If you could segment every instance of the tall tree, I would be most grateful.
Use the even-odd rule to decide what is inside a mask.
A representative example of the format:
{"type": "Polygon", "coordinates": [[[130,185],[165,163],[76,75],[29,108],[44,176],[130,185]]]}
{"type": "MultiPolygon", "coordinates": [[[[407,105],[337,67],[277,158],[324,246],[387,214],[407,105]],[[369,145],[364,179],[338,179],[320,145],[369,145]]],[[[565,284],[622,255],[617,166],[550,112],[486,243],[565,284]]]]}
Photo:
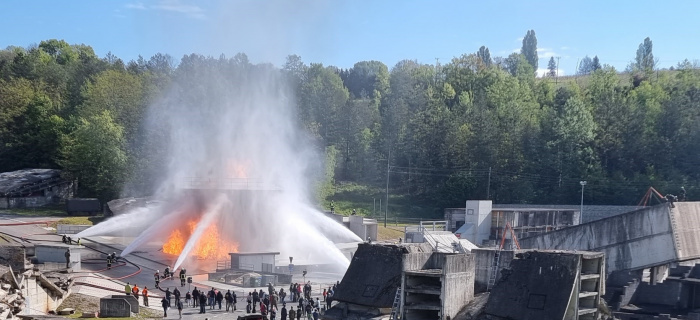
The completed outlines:
{"type": "Polygon", "coordinates": [[[548,63],[548,69],[547,76],[551,77],[555,77],[557,74],[557,65],[555,59],[554,61],[554,57],[550,57],[550,59],[548,63]]]}
{"type": "Polygon", "coordinates": [[[653,71],[656,65],[656,61],[653,54],[653,44],[649,37],[648,37],[640,44],[636,53],[635,64],[636,70],[647,72],[653,71]]]}
{"type": "Polygon", "coordinates": [[[478,51],[477,54],[478,57],[485,66],[487,67],[491,66],[492,62],[491,56],[488,48],[484,46],[481,46],[478,51]]]}
{"type": "Polygon", "coordinates": [[[82,118],[78,119],[76,130],[64,139],[62,143],[62,159],[60,163],[71,175],[80,181],[78,194],[83,195],[96,195],[102,200],[113,199],[117,197],[124,181],[124,173],[127,157],[124,149],[125,143],[122,128],[113,121],[109,111],[104,111],[86,119],[82,118]]]}
{"type": "Polygon", "coordinates": [[[585,75],[589,74],[593,71],[592,68],[592,64],[593,64],[592,60],[589,56],[585,56],[585,57],[581,59],[577,73],[577,74],[581,75],[585,75]]]}
{"type": "Polygon", "coordinates": [[[534,30],[529,30],[523,39],[522,43],[521,54],[524,55],[528,63],[532,66],[534,70],[538,70],[538,62],[537,43],[537,39],[534,30]]]}
{"type": "Polygon", "coordinates": [[[594,71],[602,69],[599,59],[597,55],[593,58],[591,65],[591,71],[594,71]]]}

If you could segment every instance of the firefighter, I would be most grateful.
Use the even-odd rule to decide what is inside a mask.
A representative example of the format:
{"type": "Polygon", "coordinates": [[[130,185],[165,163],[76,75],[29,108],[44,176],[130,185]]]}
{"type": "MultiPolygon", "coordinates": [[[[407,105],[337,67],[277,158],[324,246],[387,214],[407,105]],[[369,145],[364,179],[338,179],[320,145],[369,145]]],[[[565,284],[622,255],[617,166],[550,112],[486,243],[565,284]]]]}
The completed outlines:
{"type": "Polygon", "coordinates": [[[107,257],[107,268],[108,270],[111,269],[112,263],[112,257],[113,256],[109,255],[107,257]]]}
{"type": "Polygon", "coordinates": [[[185,286],[186,274],[186,269],[183,268],[183,270],[182,268],[179,274],[180,276],[181,287],[183,287],[185,286]]]}
{"type": "Polygon", "coordinates": [[[171,276],[170,271],[169,265],[168,267],[167,265],[164,271],[164,276],[162,277],[166,278],[169,278],[171,276]]]}
{"type": "Polygon", "coordinates": [[[158,288],[159,288],[159,283],[161,278],[160,277],[159,270],[156,270],[155,275],[154,273],[155,287],[158,288]]]}

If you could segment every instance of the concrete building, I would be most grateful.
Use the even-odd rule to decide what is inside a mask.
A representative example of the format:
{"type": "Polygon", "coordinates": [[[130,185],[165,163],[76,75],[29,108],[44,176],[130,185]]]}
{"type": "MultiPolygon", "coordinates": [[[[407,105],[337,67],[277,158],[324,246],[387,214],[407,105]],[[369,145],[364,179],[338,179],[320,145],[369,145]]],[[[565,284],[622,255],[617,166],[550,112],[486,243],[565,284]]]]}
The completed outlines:
{"type": "Polygon", "coordinates": [[[473,297],[474,265],[473,256],[466,254],[443,253],[437,252],[427,243],[401,244],[396,245],[363,243],[359,245],[348,269],[339,285],[334,300],[340,302],[325,313],[322,319],[371,319],[384,317],[391,312],[397,297],[400,301],[394,310],[397,314],[403,314],[402,319],[420,319],[431,318],[446,319],[453,316],[473,297]]]}
{"type": "Polygon", "coordinates": [[[69,267],[74,271],[81,271],[81,256],[82,246],[78,246],[62,244],[47,244],[43,243],[34,245],[35,251],[36,263],[52,267],[46,267],[43,269],[65,269],[66,261],[65,253],[67,249],[70,253],[70,262],[69,267]]]}
{"type": "Polygon", "coordinates": [[[66,180],[61,177],[61,171],[53,169],[27,169],[10,172],[0,173],[0,209],[32,207],[39,207],[53,203],[57,203],[61,201],[72,197],[74,192],[73,187],[73,182],[66,180]]]}
{"type": "Polygon", "coordinates": [[[466,254],[452,254],[437,252],[430,253],[409,253],[404,255],[402,268],[401,299],[400,318],[408,320],[419,319],[452,319],[474,296],[474,256],[466,254]]]}
{"type": "MultiPolygon", "coordinates": [[[[658,274],[669,268],[668,264],[687,260],[700,259],[700,202],[677,202],[673,207],[668,203],[653,206],[572,227],[530,237],[519,239],[521,247],[542,250],[579,250],[604,252],[606,256],[606,272],[637,270],[652,268],[651,273],[658,274]]],[[[651,282],[658,282],[659,277],[652,277],[657,279],[651,282]]]]}
{"type": "Polygon", "coordinates": [[[598,306],[605,287],[604,254],[596,252],[556,252],[526,251],[517,253],[507,269],[503,269],[503,274],[492,289],[484,310],[485,314],[507,319],[555,319],[559,320],[588,319],[598,319],[598,306]]]}
{"type": "Polygon", "coordinates": [[[248,270],[258,272],[274,273],[276,269],[275,264],[275,257],[281,253],[277,252],[248,252],[246,253],[229,253],[230,257],[230,268],[233,269],[248,270]]]}
{"type": "Polygon", "coordinates": [[[343,225],[354,233],[359,237],[364,240],[370,238],[375,241],[378,237],[378,225],[376,219],[372,219],[357,215],[353,216],[346,216],[333,213],[329,212],[325,212],[326,216],[343,225]]]}
{"type": "Polygon", "coordinates": [[[421,221],[419,225],[415,226],[408,226],[404,227],[404,237],[403,242],[408,243],[428,243],[433,249],[435,251],[447,253],[453,253],[457,252],[462,253],[469,252],[478,247],[466,239],[460,239],[453,233],[449,231],[446,231],[447,221],[435,221],[425,222],[421,221]]]}
{"type": "Polygon", "coordinates": [[[466,201],[465,208],[459,208],[445,209],[445,218],[448,222],[448,229],[458,234],[460,238],[468,240],[474,244],[492,246],[499,244],[506,224],[510,224],[518,238],[559,229],[579,224],[580,220],[579,210],[564,208],[542,208],[524,205],[519,207],[500,207],[489,200],[466,201]]]}

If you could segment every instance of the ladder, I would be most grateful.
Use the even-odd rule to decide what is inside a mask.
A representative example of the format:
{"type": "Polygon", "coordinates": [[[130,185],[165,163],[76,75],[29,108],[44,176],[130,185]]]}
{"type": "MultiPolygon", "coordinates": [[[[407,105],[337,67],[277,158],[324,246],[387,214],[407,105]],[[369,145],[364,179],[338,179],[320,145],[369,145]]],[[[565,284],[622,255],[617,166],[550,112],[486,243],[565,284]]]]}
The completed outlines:
{"type": "Polygon", "coordinates": [[[498,270],[499,272],[500,257],[501,249],[495,251],[493,262],[491,266],[491,272],[489,280],[487,286],[487,291],[490,291],[491,289],[495,284],[497,278],[498,270]]]}
{"type": "Polygon", "coordinates": [[[512,241],[515,248],[520,249],[520,246],[515,233],[512,227],[508,221],[505,226],[502,234],[501,241],[499,248],[495,252],[493,262],[491,266],[491,272],[487,286],[487,291],[490,291],[495,284],[499,270],[500,262],[500,254],[504,247],[506,235],[507,232],[510,231],[512,241]]]}
{"type": "Polygon", "coordinates": [[[400,285],[397,289],[394,302],[393,301],[392,310],[390,316],[390,320],[395,320],[400,318],[399,316],[401,297],[401,287],[400,285]]]}

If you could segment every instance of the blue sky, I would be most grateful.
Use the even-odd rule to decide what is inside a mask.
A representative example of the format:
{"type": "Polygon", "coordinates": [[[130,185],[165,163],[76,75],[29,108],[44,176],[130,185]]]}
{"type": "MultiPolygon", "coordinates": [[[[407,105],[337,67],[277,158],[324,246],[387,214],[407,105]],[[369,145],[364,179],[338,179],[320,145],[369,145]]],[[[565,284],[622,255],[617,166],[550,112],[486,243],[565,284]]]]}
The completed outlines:
{"type": "Polygon", "coordinates": [[[216,1],[210,0],[98,1],[8,0],[0,2],[0,48],[12,45],[25,47],[43,40],[54,38],[91,45],[99,56],[111,52],[126,61],[137,58],[139,54],[147,58],[158,52],[167,53],[177,59],[188,53],[199,53],[217,57],[222,54],[230,57],[239,52],[245,52],[252,62],[269,62],[280,66],[288,54],[299,54],[305,63],[316,62],[348,68],[358,61],[379,60],[391,67],[403,59],[414,59],[424,63],[444,63],[461,54],[476,52],[481,45],[486,45],[493,56],[506,56],[521,47],[521,41],[527,30],[534,29],[537,35],[541,69],[545,68],[550,56],[560,57],[560,68],[564,74],[573,74],[579,59],[587,55],[598,55],[602,63],[622,69],[634,58],[637,47],[647,35],[654,43],[653,51],[661,67],[669,67],[684,59],[700,60],[700,1],[478,1],[344,0],[332,1],[310,0],[242,0],[216,1]]]}

